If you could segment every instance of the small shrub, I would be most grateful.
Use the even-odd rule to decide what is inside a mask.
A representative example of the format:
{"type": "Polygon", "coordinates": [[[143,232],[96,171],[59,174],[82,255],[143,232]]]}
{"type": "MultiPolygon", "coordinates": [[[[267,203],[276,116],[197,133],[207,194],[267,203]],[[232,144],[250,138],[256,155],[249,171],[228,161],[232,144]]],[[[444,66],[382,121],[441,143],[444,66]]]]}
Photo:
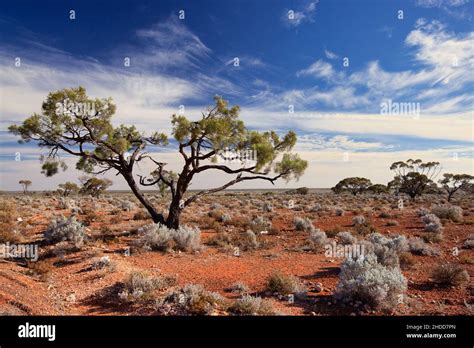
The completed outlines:
{"type": "Polygon", "coordinates": [[[471,233],[465,241],[463,245],[463,248],[468,249],[474,249],[474,234],[471,233]]]}
{"type": "Polygon", "coordinates": [[[387,226],[397,226],[399,225],[398,221],[394,220],[391,220],[387,221],[386,227],[387,226]]]}
{"type": "Polygon", "coordinates": [[[184,225],[181,225],[177,230],[173,230],[173,238],[178,248],[178,249],[186,251],[195,251],[201,249],[201,230],[197,227],[192,227],[184,225]]]}
{"type": "Polygon", "coordinates": [[[131,211],[135,209],[135,204],[129,201],[122,201],[120,205],[121,209],[124,211],[131,211]]]}
{"type": "Polygon", "coordinates": [[[208,245],[214,245],[220,247],[227,248],[232,246],[232,241],[233,243],[232,236],[227,232],[218,232],[216,236],[212,237],[208,242],[208,245]]]}
{"type": "Polygon", "coordinates": [[[263,206],[263,211],[268,212],[272,212],[273,210],[273,205],[271,203],[267,202],[265,202],[263,206]]]}
{"type": "Polygon", "coordinates": [[[403,270],[408,270],[412,268],[414,266],[415,262],[414,258],[411,253],[406,252],[399,254],[399,260],[400,268],[403,270]]]}
{"type": "Polygon", "coordinates": [[[442,264],[436,267],[433,271],[431,275],[432,278],[435,283],[442,285],[460,286],[461,285],[468,282],[470,279],[468,272],[459,265],[450,263],[445,263],[447,264],[442,264]]]}
{"type": "Polygon", "coordinates": [[[394,308],[398,302],[399,295],[404,294],[407,288],[407,282],[403,275],[398,267],[388,267],[379,263],[375,254],[370,253],[362,257],[356,259],[348,258],[342,263],[339,279],[335,293],[336,298],[343,301],[360,301],[365,304],[377,308],[381,307],[388,308],[394,308]]]}
{"type": "Polygon", "coordinates": [[[113,264],[110,259],[109,256],[103,256],[92,261],[91,266],[92,269],[95,270],[99,270],[104,268],[108,268],[108,267],[112,268],[113,264]]]}
{"type": "Polygon", "coordinates": [[[269,301],[261,298],[262,297],[256,297],[248,295],[245,295],[238,299],[229,307],[229,312],[240,315],[272,315],[275,313],[269,301]]]}
{"type": "Polygon", "coordinates": [[[344,228],[342,226],[338,225],[335,226],[327,230],[326,231],[327,236],[330,238],[332,238],[336,236],[339,232],[343,232],[344,230],[344,228]]]}
{"type": "Polygon", "coordinates": [[[311,246],[314,250],[318,250],[328,243],[328,239],[326,234],[325,232],[320,230],[321,229],[317,229],[315,230],[310,232],[309,237],[309,239],[311,246]]]}
{"type": "Polygon", "coordinates": [[[310,232],[315,230],[314,226],[311,220],[307,218],[296,217],[294,220],[295,227],[297,231],[301,231],[310,232]]]}
{"type": "Polygon", "coordinates": [[[364,225],[366,222],[366,220],[364,216],[360,215],[359,215],[357,216],[356,216],[352,219],[354,227],[355,226],[360,225],[364,225]]]}
{"type": "Polygon", "coordinates": [[[240,282],[236,282],[230,287],[226,289],[228,292],[237,293],[241,295],[246,294],[248,294],[250,291],[249,287],[244,283],[240,282]]]}
{"type": "Polygon", "coordinates": [[[372,233],[377,233],[377,232],[374,226],[373,227],[370,221],[365,221],[364,223],[360,224],[355,224],[354,229],[356,233],[357,234],[361,236],[365,236],[372,233]]]}
{"type": "Polygon", "coordinates": [[[72,216],[68,218],[61,216],[51,222],[44,234],[44,237],[48,243],[55,243],[65,241],[71,242],[73,244],[77,247],[80,247],[83,243],[85,236],[85,229],[83,225],[77,221],[75,217],[72,216]]]}
{"type": "Polygon", "coordinates": [[[430,213],[431,212],[427,209],[422,207],[423,208],[420,208],[417,212],[418,216],[421,217],[422,217],[430,213]]]}
{"type": "Polygon", "coordinates": [[[369,252],[374,253],[377,258],[377,262],[384,266],[391,267],[399,267],[399,260],[398,255],[408,250],[408,244],[405,236],[397,236],[390,238],[384,236],[378,233],[371,233],[367,239],[369,252]]]}
{"type": "Polygon", "coordinates": [[[12,230],[0,230],[0,243],[5,243],[10,242],[8,243],[18,244],[24,242],[24,238],[23,237],[18,231],[12,230]]]}
{"type": "Polygon", "coordinates": [[[442,223],[441,222],[439,218],[434,214],[427,214],[423,216],[422,215],[422,220],[425,225],[424,230],[427,232],[441,233],[443,229],[442,223]]]}
{"type": "Polygon", "coordinates": [[[138,229],[138,234],[142,236],[137,242],[138,246],[146,250],[154,250],[165,251],[169,250],[172,246],[173,235],[172,231],[165,226],[160,224],[151,224],[142,227],[138,229]]]}
{"type": "Polygon", "coordinates": [[[272,293],[277,293],[280,295],[284,295],[297,294],[304,293],[306,290],[304,286],[299,279],[293,276],[289,275],[284,275],[279,273],[275,273],[270,276],[267,281],[267,285],[266,290],[272,293]]]}
{"type": "Polygon", "coordinates": [[[183,315],[210,315],[217,309],[225,304],[224,298],[218,293],[207,291],[201,285],[189,284],[180,289],[176,289],[169,293],[163,298],[156,302],[159,311],[164,314],[183,315]]]}
{"type": "Polygon", "coordinates": [[[250,221],[249,226],[253,232],[258,233],[258,234],[263,231],[269,231],[272,227],[272,223],[265,218],[265,217],[258,216],[256,217],[250,221]]]}
{"type": "Polygon", "coordinates": [[[339,238],[340,243],[344,245],[353,244],[357,242],[357,238],[354,237],[351,233],[347,231],[342,231],[344,232],[339,232],[337,235],[338,240],[339,238]]]}
{"type": "Polygon", "coordinates": [[[182,224],[177,230],[172,229],[160,224],[151,224],[142,227],[137,231],[142,237],[135,243],[140,247],[147,250],[154,250],[167,251],[174,246],[181,250],[190,251],[200,250],[201,246],[200,242],[201,236],[201,231],[197,228],[193,228],[182,224]]]}
{"type": "Polygon", "coordinates": [[[228,222],[232,219],[230,215],[225,213],[223,214],[222,214],[218,220],[219,222],[224,223],[228,222]]]}
{"type": "Polygon", "coordinates": [[[439,256],[440,254],[439,250],[438,250],[427,244],[421,238],[417,237],[413,237],[408,240],[409,251],[414,254],[426,256],[439,256]]]}
{"type": "Polygon", "coordinates": [[[335,215],[338,216],[342,216],[346,213],[345,212],[342,208],[337,207],[339,208],[335,208],[335,215]]]}
{"type": "Polygon", "coordinates": [[[458,206],[446,205],[441,205],[435,207],[431,209],[431,212],[441,219],[446,219],[450,220],[454,222],[459,222],[463,221],[463,212],[462,208],[458,206]]]}
{"type": "Polygon", "coordinates": [[[133,220],[146,220],[150,218],[150,216],[147,211],[142,210],[140,210],[136,212],[133,217],[133,220]]]}
{"type": "Polygon", "coordinates": [[[31,276],[35,276],[39,277],[40,280],[45,282],[49,280],[52,272],[53,267],[51,263],[47,261],[39,261],[35,262],[29,261],[28,263],[27,261],[27,266],[28,270],[27,270],[26,274],[31,276]]]}
{"type": "Polygon", "coordinates": [[[244,250],[250,250],[257,249],[259,246],[259,242],[257,241],[257,237],[255,233],[251,230],[247,230],[245,233],[243,238],[238,243],[240,247],[244,250]]]}
{"type": "Polygon", "coordinates": [[[145,298],[154,290],[163,290],[172,286],[176,284],[176,278],[168,276],[162,276],[152,277],[145,273],[140,271],[132,271],[128,276],[123,285],[123,290],[119,294],[119,299],[131,301],[140,300],[145,298]]]}

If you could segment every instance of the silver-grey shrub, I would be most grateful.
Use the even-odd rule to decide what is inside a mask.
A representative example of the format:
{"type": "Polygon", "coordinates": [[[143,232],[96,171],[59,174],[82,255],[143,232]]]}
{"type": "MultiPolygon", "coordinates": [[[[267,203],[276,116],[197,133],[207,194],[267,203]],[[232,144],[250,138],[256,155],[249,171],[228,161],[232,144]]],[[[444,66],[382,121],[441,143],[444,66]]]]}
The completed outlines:
{"type": "Polygon", "coordinates": [[[337,235],[336,235],[340,242],[340,243],[344,245],[353,244],[357,242],[357,238],[356,238],[351,234],[352,233],[347,231],[344,231],[337,233],[337,235]]]}
{"type": "Polygon", "coordinates": [[[317,250],[322,248],[325,245],[329,243],[329,241],[325,232],[320,230],[321,229],[314,229],[316,230],[310,232],[309,235],[309,240],[313,249],[317,250]]]}
{"type": "Polygon", "coordinates": [[[271,315],[275,313],[269,301],[261,298],[262,297],[247,295],[243,295],[242,297],[236,300],[232,306],[230,306],[229,311],[236,314],[241,315],[271,315]]]}
{"type": "Polygon", "coordinates": [[[428,256],[438,256],[440,255],[440,251],[426,243],[424,240],[418,237],[413,237],[408,240],[409,251],[414,254],[428,256]]]}
{"type": "Polygon", "coordinates": [[[433,214],[427,214],[421,217],[422,220],[425,225],[424,230],[428,232],[441,233],[443,229],[443,227],[441,222],[437,215],[433,214]]]}
{"type": "Polygon", "coordinates": [[[157,250],[166,251],[170,249],[175,245],[179,250],[193,251],[201,249],[201,232],[199,228],[195,227],[195,228],[184,225],[181,225],[177,230],[173,229],[170,229],[164,225],[158,224],[151,224],[142,227],[137,231],[141,236],[137,243],[138,246],[148,250],[157,250]]]}
{"type": "Polygon", "coordinates": [[[47,229],[44,233],[44,237],[48,243],[56,243],[66,241],[71,243],[78,247],[82,246],[85,236],[85,227],[72,216],[68,218],[62,216],[53,220],[49,225],[47,229]]]}
{"type": "Polygon", "coordinates": [[[141,248],[148,250],[155,250],[166,251],[172,247],[173,235],[173,231],[168,228],[164,225],[158,224],[149,224],[151,225],[146,225],[138,229],[138,232],[141,236],[137,243],[141,248]]]}
{"type": "Polygon", "coordinates": [[[311,232],[315,230],[314,226],[312,222],[309,218],[306,218],[296,217],[294,220],[295,227],[297,231],[300,231],[311,232]]]}
{"type": "Polygon", "coordinates": [[[458,206],[448,205],[441,205],[431,208],[431,212],[441,219],[448,219],[455,222],[459,222],[463,221],[463,212],[462,208],[458,206]]]}
{"type": "Polygon", "coordinates": [[[366,221],[365,217],[361,215],[357,215],[359,216],[355,216],[352,220],[354,225],[363,225],[366,221]]]}
{"type": "Polygon", "coordinates": [[[348,258],[343,262],[335,294],[336,299],[346,301],[360,301],[372,307],[379,308],[379,307],[392,308],[396,306],[401,295],[405,293],[407,289],[407,282],[399,267],[391,267],[385,266],[379,263],[376,255],[370,253],[362,257],[360,256],[356,259],[348,258]]]}
{"type": "Polygon", "coordinates": [[[173,238],[178,248],[178,249],[188,251],[195,251],[201,249],[201,230],[197,227],[192,227],[185,225],[181,225],[177,230],[173,230],[173,238]]]}

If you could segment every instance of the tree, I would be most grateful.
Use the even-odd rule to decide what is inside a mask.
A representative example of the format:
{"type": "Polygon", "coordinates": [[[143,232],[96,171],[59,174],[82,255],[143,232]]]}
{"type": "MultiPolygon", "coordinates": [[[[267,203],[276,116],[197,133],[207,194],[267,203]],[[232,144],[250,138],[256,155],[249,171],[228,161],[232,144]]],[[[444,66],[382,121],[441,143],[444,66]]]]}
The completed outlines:
{"type": "Polygon", "coordinates": [[[165,133],[155,132],[148,136],[141,133],[133,126],[113,126],[110,120],[116,108],[111,99],[89,99],[83,86],[50,93],[42,106],[42,113],[30,116],[20,125],[9,126],[9,131],[21,137],[20,142],[37,141],[38,145],[49,150],[45,160],[49,170],[44,173],[54,175],[63,162],[59,156],[63,153],[78,157],[76,168],[91,174],[100,174],[113,170],[123,177],[134,194],[150,214],[154,222],[164,224],[172,228],[179,228],[179,219],[182,209],[204,195],[220,191],[238,183],[251,180],[265,180],[272,183],[281,178],[285,180],[298,179],[307,167],[307,162],[290,152],[296,142],[296,135],[292,130],[281,138],[273,131],[262,133],[248,130],[239,118],[239,106],[228,108],[226,101],[219,97],[215,97],[215,106],[208,108],[199,121],[190,121],[184,116],[172,115],[173,136],[179,142],[179,152],[184,161],[183,169],[174,177],[170,177],[165,168],[166,164],[157,160],[145,151],[147,145],[164,146],[169,143],[165,133]],[[140,184],[147,186],[156,185],[160,182],[168,186],[171,193],[171,202],[166,220],[155,208],[139,189],[133,172],[135,165],[142,161],[151,161],[155,166],[153,173],[147,176],[139,176],[140,184]],[[221,186],[211,189],[199,191],[185,200],[184,196],[194,176],[210,170],[225,174],[236,175],[233,179],[221,186]],[[219,161],[226,163],[226,156],[221,154],[226,150],[237,152],[249,150],[258,152],[257,160],[251,164],[242,157],[236,168],[231,165],[215,163],[219,161]],[[71,105],[82,103],[94,103],[93,112],[85,114],[69,109],[64,112],[58,112],[56,104],[66,104],[71,105]]]}
{"type": "Polygon", "coordinates": [[[22,187],[24,195],[25,194],[26,194],[28,190],[28,187],[31,186],[32,182],[29,180],[20,180],[19,183],[22,187]]]}
{"type": "Polygon", "coordinates": [[[79,192],[83,194],[88,194],[92,196],[93,197],[99,198],[102,193],[105,192],[106,189],[112,185],[112,181],[108,179],[101,179],[94,177],[89,178],[87,177],[82,177],[81,180],[83,184],[79,192]]]}
{"type": "Polygon", "coordinates": [[[76,183],[70,182],[65,182],[67,183],[57,185],[59,186],[58,192],[63,195],[62,196],[66,197],[73,193],[75,193],[79,192],[79,187],[76,183]]]}
{"type": "Polygon", "coordinates": [[[369,187],[368,187],[367,191],[372,193],[377,194],[388,193],[388,189],[386,185],[380,184],[375,184],[369,187]]]}
{"type": "Polygon", "coordinates": [[[448,193],[448,199],[447,197],[448,202],[450,201],[455,192],[461,189],[462,190],[467,187],[474,180],[474,176],[467,174],[457,174],[445,173],[443,175],[443,179],[439,180],[439,182],[444,190],[448,193]]]}
{"type": "Polygon", "coordinates": [[[433,179],[438,175],[440,170],[439,166],[439,162],[428,162],[424,163],[421,159],[409,159],[405,162],[401,161],[395,162],[390,166],[390,170],[394,171],[396,175],[393,180],[389,182],[388,187],[395,190],[397,192],[407,194],[413,200],[424,193],[429,186],[433,184],[433,179]]]}
{"type": "Polygon", "coordinates": [[[166,171],[164,164],[153,160],[157,167],[152,178],[140,177],[140,183],[148,187],[162,182],[169,187],[171,194],[171,202],[166,222],[167,227],[175,228],[179,227],[179,217],[184,208],[202,196],[221,191],[240,182],[255,180],[263,180],[273,183],[280,178],[287,181],[300,178],[307,166],[307,162],[303,160],[296,154],[290,152],[296,142],[296,134],[291,131],[281,137],[273,131],[265,132],[260,132],[248,130],[239,118],[240,107],[236,106],[229,108],[227,101],[219,97],[215,97],[215,106],[209,107],[198,121],[192,121],[182,115],[172,115],[172,134],[179,145],[179,152],[184,162],[182,169],[177,175],[177,179],[170,177],[170,172],[166,171]],[[236,176],[223,185],[210,189],[202,190],[185,199],[184,196],[194,176],[205,172],[234,175],[236,176]],[[252,152],[256,152],[255,160],[249,160],[252,152]]]}
{"type": "Polygon", "coordinates": [[[351,178],[346,178],[337,183],[335,187],[331,188],[334,193],[340,193],[346,191],[348,191],[355,195],[365,192],[372,184],[370,180],[365,178],[357,177],[349,177],[351,178]]]}

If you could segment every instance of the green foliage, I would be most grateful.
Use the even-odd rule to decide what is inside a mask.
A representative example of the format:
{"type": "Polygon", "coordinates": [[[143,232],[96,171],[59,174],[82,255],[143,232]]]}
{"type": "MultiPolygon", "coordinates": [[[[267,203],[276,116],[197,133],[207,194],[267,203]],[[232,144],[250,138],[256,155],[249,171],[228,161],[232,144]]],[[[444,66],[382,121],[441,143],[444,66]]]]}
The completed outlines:
{"type": "Polygon", "coordinates": [[[28,118],[20,125],[13,125],[9,127],[9,131],[21,137],[20,142],[37,141],[39,146],[50,149],[48,155],[42,166],[43,172],[46,176],[51,176],[57,173],[59,166],[65,168],[58,155],[59,151],[79,157],[76,168],[91,173],[98,168],[104,171],[114,168],[118,169],[124,167],[132,161],[136,160],[136,156],[126,161],[125,152],[133,152],[138,149],[143,150],[147,143],[158,144],[166,144],[166,135],[157,133],[146,139],[134,126],[127,126],[121,125],[115,128],[111,125],[111,118],[116,109],[111,98],[103,99],[93,99],[88,97],[83,87],[77,88],[69,88],[49,93],[46,100],[43,104],[41,114],[34,114],[28,118]],[[79,105],[94,105],[90,113],[79,112],[79,105]],[[71,108],[62,108],[62,105],[71,105],[71,108]]]}
{"type": "Polygon", "coordinates": [[[25,194],[28,190],[28,187],[31,186],[32,182],[29,180],[20,180],[19,183],[22,187],[25,194]]]}
{"type": "MultiPolygon", "coordinates": [[[[227,101],[220,97],[214,97],[215,105],[207,110],[198,121],[192,121],[183,115],[171,115],[172,134],[179,144],[179,152],[184,160],[183,168],[178,174],[164,169],[166,163],[158,162],[145,152],[147,145],[163,146],[168,144],[167,136],[163,133],[155,132],[150,136],[146,136],[138,131],[135,126],[120,125],[114,128],[111,119],[116,109],[111,98],[101,99],[93,99],[88,97],[83,87],[65,89],[50,93],[42,106],[42,114],[34,114],[23,121],[22,125],[10,125],[9,131],[20,137],[20,142],[36,141],[39,146],[49,150],[47,156],[42,159],[42,172],[47,176],[56,175],[60,167],[65,171],[66,165],[59,155],[61,153],[78,157],[75,168],[91,174],[101,174],[113,169],[122,175],[137,198],[150,214],[155,223],[160,223],[176,230],[179,226],[179,219],[182,209],[203,195],[223,190],[242,181],[255,180],[266,180],[272,183],[281,178],[287,181],[300,178],[307,166],[307,162],[290,152],[296,143],[296,134],[292,131],[280,136],[275,131],[259,132],[247,129],[239,117],[240,107],[236,106],[229,107],[227,101]],[[168,189],[172,195],[169,211],[166,220],[143,194],[136,184],[133,171],[135,164],[146,159],[157,165],[148,177],[139,176],[140,184],[144,186],[157,185],[163,195],[168,189]],[[207,170],[218,170],[222,174],[236,175],[235,177],[222,186],[198,192],[185,200],[183,198],[194,176],[207,170]],[[249,164],[244,160],[236,169],[225,164],[215,164],[221,151],[256,151],[256,161],[249,164]]],[[[109,186],[110,182],[91,177],[84,182],[81,192],[98,195],[109,186]]]]}
{"type": "Polygon", "coordinates": [[[394,171],[396,175],[394,179],[388,184],[388,187],[398,192],[408,194],[412,200],[426,192],[427,189],[433,184],[433,180],[439,173],[439,162],[423,162],[419,159],[415,160],[409,158],[406,162],[399,161],[392,164],[390,170],[394,171]]]}
{"type": "Polygon", "coordinates": [[[367,191],[372,193],[377,194],[388,193],[389,190],[388,189],[386,185],[380,184],[375,184],[368,187],[367,191]]]}
{"type": "Polygon", "coordinates": [[[112,181],[108,179],[101,179],[94,177],[89,178],[85,177],[84,177],[80,179],[83,183],[83,186],[81,188],[79,192],[83,194],[88,194],[94,197],[99,197],[106,189],[112,185],[112,181]]]}
{"type": "Polygon", "coordinates": [[[59,184],[58,187],[59,187],[58,192],[64,196],[65,197],[70,195],[70,194],[79,192],[80,188],[79,187],[76,183],[71,182],[67,182],[63,184],[59,184]]]}
{"type": "Polygon", "coordinates": [[[450,201],[454,193],[458,191],[459,189],[463,190],[474,180],[474,176],[467,174],[457,174],[445,173],[443,175],[443,179],[439,180],[439,182],[444,190],[448,193],[448,201],[450,201]]]}
{"type": "Polygon", "coordinates": [[[335,187],[331,188],[334,193],[341,193],[347,191],[355,195],[366,192],[368,188],[372,186],[371,180],[365,178],[359,177],[349,177],[351,178],[346,178],[337,183],[335,187]]]}

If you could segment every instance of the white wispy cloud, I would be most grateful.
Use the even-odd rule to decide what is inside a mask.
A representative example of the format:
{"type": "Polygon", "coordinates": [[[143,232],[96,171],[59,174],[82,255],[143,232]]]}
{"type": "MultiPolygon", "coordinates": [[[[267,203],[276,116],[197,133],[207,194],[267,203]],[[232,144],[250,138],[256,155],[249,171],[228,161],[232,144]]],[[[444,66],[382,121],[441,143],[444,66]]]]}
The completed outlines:
{"type": "Polygon", "coordinates": [[[451,7],[456,7],[461,6],[466,4],[470,1],[468,0],[416,0],[415,3],[417,6],[429,8],[446,6],[451,7]]]}
{"type": "Polygon", "coordinates": [[[448,31],[445,25],[438,21],[428,21],[420,18],[416,23],[415,28],[406,36],[405,45],[412,50],[412,60],[418,65],[418,69],[399,71],[388,71],[384,69],[379,61],[371,61],[363,68],[350,74],[341,68],[337,70],[332,64],[321,59],[317,60],[308,67],[297,72],[298,77],[308,76],[323,80],[329,84],[328,88],[323,91],[313,87],[304,89],[287,91],[278,99],[293,99],[305,106],[312,101],[317,102],[327,101],[327,107],[366,107],[369,103],[373,106],[372,111],[376,111],[381,100],[385,98],[395,99],[404,102],[419,102],[423,110],[433,113],[438,109],[440,113],[454,113],[467,110],[471,102],[470,96],[462,92],[465,87],[474,84],[474,75],[472,71],[474,64],[474,32],[455,34],[448,31]],[[456,103],[451,103],[452,108],[448,110],[446,101],[457,95],[456,103]],[[333,98],[347,98],[336,102],[333,98]]]}
{"type": "Polygon", "coordinates": [[[393,145],[388,145],[378,142],[371,142],[355,140],[346,135],[326,136],[316,133],[312,134],[306,134],[299,136],[297,145],[296,147],[298,151],[313,151],[328,150],[351,151],[360,151],[388,149],[393,148],[393,145]]]}
{"type": "Polygon", "coordinates": [[[306,1],[300,6],[296,8],[286,9],[282,17],[282,21],[287,25],[291,27],[297,27],[306,22],[314,22],[315,18],[317,7],[319,0],[309,0],[311,1],[306,1]]]}
{"type": "Polygon", "coordinates": [[[335,73],[335,71],[331,64],[326,62],[322,60],[317,60],[307,68],[301,70],[297,72],[296,76],[313,76],[317,78],[324,78],[328,79],[334,77],[335,73]]]}
{"type": "Polygon", "coordinates": [[[339,56],[335,53],[326,49],[325,50],[325,55],[327,59],[334,60],[339,58],[339,56]]]}
{"type": "Polygon", "coordinates": [[[457,19],[464,20],[472,20],[473,17],[472,10],[465,7],[471,0],[416,0],[415,3],[416,6],[424,8],[435,8],[439,9],[443,11],[447,14],[457,19]]]}

